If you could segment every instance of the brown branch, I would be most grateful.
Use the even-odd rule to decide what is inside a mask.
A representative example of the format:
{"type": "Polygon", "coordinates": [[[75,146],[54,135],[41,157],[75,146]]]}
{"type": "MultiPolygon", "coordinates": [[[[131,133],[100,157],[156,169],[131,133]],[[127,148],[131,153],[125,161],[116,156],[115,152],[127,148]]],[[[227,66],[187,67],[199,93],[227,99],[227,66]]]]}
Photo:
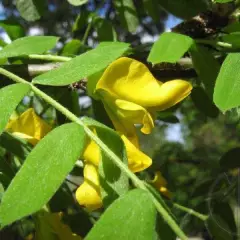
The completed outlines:
{"type": "MultiPolygon", "coordinates": [[[[148,66],[150,70],[156,77],[163,78],[190,78],[195,77],[197,76],[195,71],[193,68],[192,62],[191,58],[181,58],[176,64],[166,63],[157,64],[153,66],[149,65],[148,66]]],[[[40,74],[42,74],[59,67],[64,63],[46,63],[44,64],[33,64],[5,65],[1,66],[5,69],[30,81],[32,78],[40,74]]]]}

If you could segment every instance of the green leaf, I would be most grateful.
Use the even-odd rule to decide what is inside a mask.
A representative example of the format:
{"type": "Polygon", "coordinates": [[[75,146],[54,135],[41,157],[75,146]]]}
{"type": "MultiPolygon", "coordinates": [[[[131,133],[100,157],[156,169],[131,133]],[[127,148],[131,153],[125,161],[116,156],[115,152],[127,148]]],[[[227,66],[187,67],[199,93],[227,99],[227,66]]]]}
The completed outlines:
{"type": "Polygon", "coordinates": [[[19,83],[17,84],[13,84],[0,89],[0,116],[1,114],[0,122],[0,132],[1,134],[7,124],[8,121],[11,115],[19,103],[25,95],[29,92],[30,88],[30,86],[26,84],[19,83]]]}
{"type": "Polygon", "coordinates": [[[234,239],[232,235],[231,230],[228,225],[226,221],[220,216],[216,214],[212,214],[208,220],[207,221],[207,228],[210,233],[210,234],[213,239],[220,240],[232,240],[234,239]]]}
{"type": "Polygon", "coordinates": [[[36,77],[33,80],[34,83],[45,85],[62,86],[70,84],[78,81],[104,69],[112,62],[119,57],[124,54],[124,53],[128,48],[130,44],[118,42],[110,42],[108,43],[99,43],[98,47],[72,59],[72,60],[65,63],[58,68],[36,77]]]}
{"type": "Polygon", "coordinates": [[[94,94],[95,88],[96,90],[96,85],[99,80],[101,77],[104,71],[103,69],[102,71],[100,71],[88,77],[87,85],[87,89],[88,95],[94,98],[94,99],[98,99],[98,98],[97,94],[94,94]]]}
{"type": "Polygon", "coordinates": [[[30,36],[26,37],[20,38],[14,41],[10,44],[5,46],[0,52],[0,58],[5,58],[21,56],[33,54],[41,54],[53,48],[56,44],[58,40],[58,37],[50,36],[30,36]]]}
{"type": "MultiPolygon", "coordinates": [[[[237,232],[237,228],[234,216],[234,214],[233,210],[228,202],[224,202],[220,200],[216,202],[214,202],[213,206],[213,210],[217,215],[221,216],[221,218],[225,220],[230,230],[230,234],[231,232],[234,236],[237,232]]],[[[233,239],[237,239],[235,235],[233,238],[233,239]]]]}
{"type": "Polygon", "coordinates": [[[2,226],[9,224],[21,218],[37,211],[43,207],[57,190],[66,176],[70,172],[79,156],[81,155],[85,144],[85,135],[84,131],[80,125],[74,123],[70,123],[61,126],[53,130],[36,145],[25,161],[23,165],[13,180],[5,193],[0,206],[0,222],[2,226]]]}
{"type": "Polygon", "coordinates": [[[191,93],[191,97],[196,107],[203,113],[207,116],[212,118],[216,118],[219,114],[219,110],[218,109],[209,98],[205,91],[200,87],[194,87],[191,93]]]}
{"type": "Polygon", "coordinates": [[[163,62],[176,63],[184,54],[190,48],[193,43],[193,41],[190,37],[180,34],[170,32],[166,32],[162,34],[161,34],[159,38],[154,44],[151,50],[147,60],[152,63],[155,64],[163,62]]]}
{"type": "Polygon", "coordinates": [[[177,0],[179,1],[173,0],[159,0],[160,5],[167,11],[176,16],[180,18],[188,19],[191,18],[204,11],[207,10],[211,3],[211,1],[209,0],[177,0]]]}
{"type": "MultiPolygon", "coordinates": [[[[102,160],[99,167],[99,171],[101,188],[101,196],[103,200],[104,206],[106,207],[112,203],[116,199],[127,192],[129,188],[129,184],[127,175],[123,172],[122,172],[120,168],[114,164],[112,160],[101,150],[101,158],[102,160]]],[[[125,147],[123,142],[119,135],[116,132],[102,124],[92,119],[84,117],[83,122],[90,127],[96,129],[98,137],[121,159],[127,166],[127,159],[125,147]]]]}
{"type": "Polygon", "coordinates": [[[215,0],[215,2],[220,3],[224,3],[233,2],[235,0],[215,0]]]}
{"type": "Polygon", "coordinates": [[[117,37],[116,32],[111,22],[105,19],[99,17],[95,19],[94,20],[94,24],[97,31],[98,37],[98,39],[100,42],[105,41],[115,41],[117,37]]]}
{"type": "Polygon", "coordinates": [[[228,25],[224,28],[223,27],[223,32],[231,33],[232,32],[240,32],[240,22],[236,22],[232,23],[228,25]]]}
{"type": "Polygon", "coordinates": [[[17,0],[16,2],[16,6],[20,14],[25,20],[30,21],[34,21],[40,19],[43,14],[45,9],[47,9],[47,1],[45,0],[17,0]]]}
{"type": "Polygon", "coordinates": [[[66,56],[76,56],[79,52],[80,49],[82,45],[81,41],[76,39],[74,39],[69,42],[65,44],[61,52],[61,55],[66,56]]]}
{"type": "Polygon", "coordinates": [[[120,19],[121,25],[129,31],[129,32],[134,33],[136,30],[139,24],[139,22],[136,9],[132,0],[117,0],[113,1],[113,2],[120,19]]]}
{"type": "Polygon", "coordinates": [[[223,111],[225,111],[238,106],[240,105],[240,70],[239,66],[240,58],[240,53],[230,53],[226,58],[223,63],[216,81],[216,84],[214,90],[214,102],[217,106],[217,107],[223,111]]]}
{"type": "Polygon", "coordinates": [[[217,77],[220,69],[220,65],[218,62],[209,51],[205,48],[195,43],[194,43],[190,49],[190,54],[191,54],[194,67],[198,75],[200,80],[203,82],[204,86],[209,98],[212,99],[213,97],[213,93],[216,80],[217,77]]]}
{"type": "Polygon", "coordinates": [[[239,168],[240,166],[239,158],[240,154],[240,148],[238,147],[230,150],[223,155],[220,160],[220,164],[221,166],[224,170],[225,171],[235,168],[239,168]]]}
{"type": "Polygon", "coordinates": [[[12,41],[13,40],[14,40],[21,37],[24,37],[25,33],[24,29],[17,21],[13,20],[9,19],[11,20],[6,20],[0,21],[0,27],[2,27],[6,32],[12,41]]]}
{"type": "Polygon", "coordinates": [[[13,177],[14,177],[15,173],[15,172],[12,167],[10,162],[8,160],[1,156],[0,159],[0,182],[4,188],[5,189],[6,189],[10,182],[13,177]]]}
{"type": "Polygon", "coordinates": [[[89,1],[87,0],[68,0],[69,3],[75,6],[80,6],[87,3],[89,1]]]}
{"type": "Polygon", "coordinates": [[[232,45],[233,48],[240,48],[240,32],[233,32],[233,33],[226,35],[222,36],[222,41],[223,41],[232,45]]]}
{"type": "Polygon", "coordinates": [[[136,189],[129,192],[118,199],[107,209],[98,221],[94,226],[85,239],[88,240],[107,240],[112,239],[116,240],[131,239],[144,240],[149,239],[154,239],[155,230],[156,212],[155,208],[149,195],[146,191],[140,189],[136,189]]]}

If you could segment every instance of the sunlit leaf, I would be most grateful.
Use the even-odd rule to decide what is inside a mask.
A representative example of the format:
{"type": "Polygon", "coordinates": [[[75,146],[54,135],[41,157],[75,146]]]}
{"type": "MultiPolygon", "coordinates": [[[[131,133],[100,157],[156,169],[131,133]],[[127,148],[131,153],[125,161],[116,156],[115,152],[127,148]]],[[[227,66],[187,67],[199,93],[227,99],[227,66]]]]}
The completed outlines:
{"type": "Polygon", "coordinates": [[[137,13],[136,9],[132,0],[114,0],[113,2],[119,16],[121,23],[122,26],[126,28],[129,32],[135,32],[139,24],[137,13]]]}
{"type": "Polygon", "coordinates": [[[223,63],[216,81],[216,84],[214,90],[214,101],[217,106],[218,107],[223,111],[225,111],[238,106],[240,105],[240,70],[239,66],[240,60],[240,53],[232,53],[228,55],[223,63]]]}
{"type": "Polygon", "coordinates": [[[75,6],[80,6],[87,3],[89,1],[87,0],[68,0],[69,3],[75,6]]]}
{"type": "Polygon", "coordinates": [[[58,40],[58,37],[50,36],[30,36],[26,37],[20,38],[14,41],[10,44],[5,46],[0,52],[0,58],[5,58],[21,56],[33,54],[40,54],[45,52],[53,48],[56,44],[58,40]]]}
{"type": "Polygon", "coordinates": [[[147,60],[152,63],[154,64],[164,62],[174,63],[178,61],[191,46],[193,44],[193,40],[190,37],[183,35],[175,33],[166,32],[162,34],[161,34],[159,38],[154,44],[151,50],[147,60]]]}
{"type": "Polygon", "coordinates": [[[16,84],[10,85],[0,89],[0,116],[1,114],[0,123],[0,133],[3,131],[11,115],[19,103],[23,98],[29,91],[30,89],[29,85],[20,83],[16,84]]]}
{"type": "Polygon", "coordinates": [[[6,32],[10,38],[11,40],[15,40],[16,39],[24,36],[25,34],[24,28],[16,21],[14,20],[2,20],[4,21],[0,21],[0,27],[2,27],[6,32]]]}
{"type": "Polygon", "coordinates": [[[72,60],[65,63],[58,68],[36,77],[33,80],[33,82],[38,84],[47,85],[61,86],[70,84],[78,81],[104,69],[106,67],[117,58],[123,55],[130,45],[126,43],[116,42],[105,42],[98,45],[98,47],[72,59],[72,60]]]}
{"type": "Polygon", "coordinates": [[[47,1],[45,0],[17,0],[16,2],[16,6],[19,12],[24,19],[28,21],[34,21],[40,19],[43,14],[45,9],[47,9],[47,1]]]}
{"type": "Polygon", "coordinates": [[[50,199],[57,190],[69,172],[70,172],[79,156],[80,156],[85,144],[85,135],[84,131],[80,125],[74,123],[71,123],[60,126],[52,131],[38,143],[28,156],[23,165],[13,180],[5,193],[0,206],[0,220],[1,226],[4,226],[35,212],[42,208],[50,199]]]}
{"type": "Polygon", "coordinates": [[[85,239],[88,240],[93,240],[97,239],[102,240],[107,240],[112,239],[116,240],[129,239],[135,239],[139,240],[154,239],[155,230],[156,212],[155,208],[148,193],[143,190],[136,189],[129,192],[118,199],[105,211],[98,222],[94,226],[90,232],[85,239]]]}

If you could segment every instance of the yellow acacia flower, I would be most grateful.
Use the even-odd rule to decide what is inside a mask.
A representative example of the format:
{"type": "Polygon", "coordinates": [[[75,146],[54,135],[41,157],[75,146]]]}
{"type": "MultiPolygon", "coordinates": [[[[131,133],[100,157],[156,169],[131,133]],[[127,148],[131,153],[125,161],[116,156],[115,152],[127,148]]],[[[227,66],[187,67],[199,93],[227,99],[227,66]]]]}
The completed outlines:
{"type": "Polygon", "coordinates": [[[190,83],[186,81],[177,79],[178,80],[173,80],[163,83],[154,78],[154,77],[146,66],[140,62],[126,57],[123,57],[118,59],[108,66],[96,86],[95,92],[103,102],[104,106],[116,129],[118,131],[125,135],[129,140],[137,146],[138,143],[136,134],[134,124],[142,124],[141,131],[146,134],[149,134],[154,126],[154,115],[156,111],[161,111],[173,106],[182,100],[190,94],[192,87],[190,83]]]}
{"type": "Polygon", "coordinates": [[[18,118],[9,121],[9,122],[6,127],[6,130],[10,132],[14,135],[16,136],[24,139],[33,145],[35,145],[51,130],[51,126],[48,124],[38,116],[35,112],[33,108],[30,108],[19,116],[18,118]]]}
{"type": "MultiPolygon", "coordinates": [[[[98,167],[101,157],[100,148],[95,142],[91,140],[85,149],[83,156],[84,161],[85,159],[84,174],[84,181],[76,191],[76,198],[80,205],[84,206],[91,211],[99,208],[102,206],[102,202],[100,192],[100,187],[98,171],[98,167]]],[[[142,152],[123,135],[121,137],[125,145],[127,154],[128,162],[129,169],[134,172],[138,172],[143,170],[149,167],[152,163],[152,159],[150,158],[142,152]]]]}
{"type": "Polygon", "coordinates": [[[101,207],[102,206],[102,202],[100,192],[100,187],[98,171],[98,167],[92,164],[87,162],[84,167],[84,171],[83,176],[84,174],[84,181],[77,190],[76,193],[76,198],[80,205],[81,205],[85,206],[88,210],[92,211],[101,207]]]}
{"type": "Polygon", "coordinates": [[[167,186],[167,182],[166,180],[162,175],[160,171],[157,171],[154,176],[153,180],[149,181],[150,183],[164,195],[169,198],[171,198],[171,194],[166,187],[167,186]]]}
{"type": "Polygon", "coordinates": [[[62,212],[54,213],[44,212],[40,212],[42,213],[39,213],[35,216],[36,232],[34,239],[36,240],[47,239],[71,240],[82,240],[82,238],[76,234],[72,232],[71,228],[67,225],[62,222],[62,216],[63,216],[62,212]]]}
{"type": "MultiPolygon", "coordinates": [[[[142,152],[123,135],[121,135],[121,137],[125,145],[127,154],[128,162],[129,169],[133,172],[138,172],[142,171],[152,165],[152,159],[142,152]]],[[[100,149],[98,145],[93,141],[90,141],[90,142],[85,149],[84,153],[83,154],[83,159],[88,162],[89,162],[97,167],[99,164],[101,158],[100,149]]]]}

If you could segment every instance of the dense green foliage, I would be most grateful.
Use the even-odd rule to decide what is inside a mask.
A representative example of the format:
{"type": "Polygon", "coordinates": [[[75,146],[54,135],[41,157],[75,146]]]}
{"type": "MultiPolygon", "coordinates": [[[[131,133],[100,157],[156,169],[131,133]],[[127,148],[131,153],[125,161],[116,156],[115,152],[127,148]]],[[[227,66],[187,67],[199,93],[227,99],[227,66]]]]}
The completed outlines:
{"type": "MultiPolygon", "coordinates": [[[[239,72],[240,54],[240,1],[215,0],[143,0],[139,1],[127,0],[102,1],[72,0],[49,1],[35,0],[24,0],[8,1],[3,0],[4,20],[0,20],[0,29],[8,35],[9,41],[0,33],[0,87],[0,117],[0,213],[0,239],[26,239],[51,240],[55,239],[70,240],[77,236],[71,235],[71,231],[85,239],[169,239],[197,237],[204,239],[228,240],[239,239],[239,201],[240,118],[240,76],[239,72]],[[149,136],[138,132],[141,148],[153,161],[152,165],[144,171],[134,174],[126,167],[127,153],[124,142],[116,132],[99,96],[95,94],[96,84],[109,64],[122,56],[126,56],[140,61],[145,64],[157,79],[163,82],[175,79],[183,79],[191,83],[193,87],[190,95],[183,101],[170,108],[156,113],[155,127],[149,136]],[[74,194],[84,178],[82,155],[84,149],[92,138],[100,148],[101,160],[99,171],[103,207],[94,211],[90,211],[77,203],[74,194]],[[54,128],[46,137],[42,136],[36,146],[6,130],[6,124],[30,108],[34,108],[38,116],[54,128]],[[170,200],[149,184],[158,170],[168,182],[167,187],[171,194],[170,200]],[[174,15],[181,23],[172,28],[171,32],[164,32],[174,15]],[[33,30],[37,30],[41,36],[28,36],[33,30]],[[66,226],[69,235],[60,231],[66,226]],[[61,212],[62,216],[51,214],[61,212]],[[84,99],[88,99],[88,103],[84,105],[84,99]]],[[[128,89],[134,95],[135,89],[128,89]]]]}

